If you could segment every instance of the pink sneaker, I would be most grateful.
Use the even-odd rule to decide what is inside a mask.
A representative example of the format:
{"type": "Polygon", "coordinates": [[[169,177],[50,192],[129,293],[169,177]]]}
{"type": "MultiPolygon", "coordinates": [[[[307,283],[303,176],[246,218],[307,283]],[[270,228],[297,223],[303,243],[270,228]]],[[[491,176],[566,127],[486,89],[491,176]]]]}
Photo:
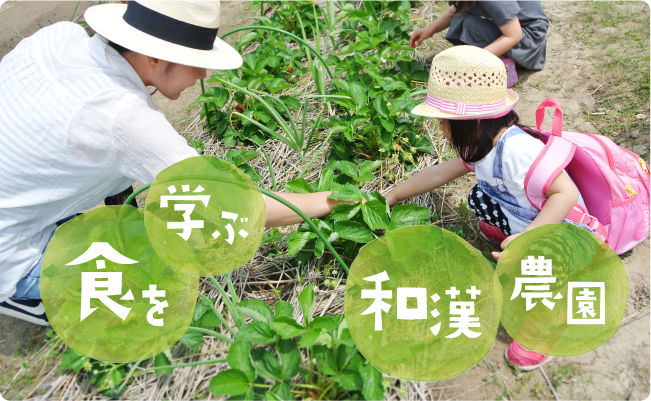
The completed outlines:
{"type": "Polygon", "coordinates": [[[490,242],[496,243],[500,243],[507,237],[498,227],[494,226],[488,224],[483,221],[479,221],[478,226],[481,236],[485,239],[490,242]]]}
{"type": "Polygon", "coordinates": [[[518,81],[518,77],[516,69],[516,65],[514,61],[510,58],[506,58],[502,60],[506,68],[507,76],[507,88],[510,88],[516,85],[518,81]]]}
{"type": "Polygon", "coordinates": [[[529,371],[534,370],[553,359],[553,357],[545,356],[532,351],[529,351],[525,349],[515,341],[513,340],[505,352],[505,358],[508,363],[522,371],[529,371]]]}

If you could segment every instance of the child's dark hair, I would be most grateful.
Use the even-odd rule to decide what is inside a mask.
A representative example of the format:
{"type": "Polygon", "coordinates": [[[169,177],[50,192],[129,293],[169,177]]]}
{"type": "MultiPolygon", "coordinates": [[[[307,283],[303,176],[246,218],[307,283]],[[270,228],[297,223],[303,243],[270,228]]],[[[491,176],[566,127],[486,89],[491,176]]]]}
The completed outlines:
{"type": "Polygon", "coordinates": [[[499,118],[492,119],[456,120],[446,120],[449,125],[450,135],[450,142],[463,161],[467,163],[473,163],[481,160],[488,155],[494,146],[494,139],[503,128],[507,128],[513,125],[516,125],[532,136],[539,139],[546,138],[543,134],[529,127],[523,126],[519,124],[519,116],[512,110],[507,114],[499,118]]]}
{"type": "Polygon", "coordinates": [[[450,6],[455,6],[456,10],[454,14],[455,17],[463,15],[467,13],[469,9],[473,7],[475,3],[475,1],[450,1],[448,2],[450,6]]]}

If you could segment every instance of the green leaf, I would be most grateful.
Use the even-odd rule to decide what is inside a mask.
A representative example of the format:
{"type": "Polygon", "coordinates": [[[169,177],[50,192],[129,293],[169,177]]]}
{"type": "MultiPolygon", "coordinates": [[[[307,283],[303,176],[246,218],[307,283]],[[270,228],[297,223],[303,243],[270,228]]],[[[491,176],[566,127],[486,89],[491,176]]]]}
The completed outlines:
{"type": "Polygon", "coordinates": [[[195,102],[196,103],[208,103],[213,102],[214,99],[212,95],[208,93],[204,93],[204,94],[199,95],[195,102]]]}
{"type": "Polygon", "coordinates": [[[250,300],[245,300],[236,305],[236,307],[242,314],[247,316],[251,318],[256,321],[270,323],[273,317],[272,311],[268,304],[263,301],[256,299],[248,299],[250,300]]]}
{"type": "Polygon", "coordinates": [[[283,238],[285,234],[277,231],[277,228],[273,228],[268,232],[263,234],[263,236],[261,242],[263,244],[271,244],[276,242],[283,238]]]}
{"type": "Polygon", "coordinates": [[[360,174],[361,174],[374,171],[382,165],[382,161],[380,160],[376,160],[378,161],[365,161],[360,167],[360,174]]]}
{"type": "Polygon", "coordinates": [[[317,361],[318,366],[322,373],[333,375],[338,375],[339,371],[336,359],[332,350],[328,347],[319,345],[314,347],[315,357],[317,361]]]}
{"type": "Polygon", "coordinates": [[[200,350],[203,340],[203,333],[191,330],[187,330],[179,340],[181,343],[194,350],[200,350]]]}
{"type": "Polygon", "coordinates": [[[276,349],[281,363],[281,371],[283,379],[284,380],[288,381],[298,374],[300,362],[301,362],[301,355],[293,340],[282,340],[278,342],[276,349]]]}
{"type": "MultiPolygon", "coordinates": [[[[164,351],[154,357],[154,367],[168,366],[173,364],[168,357],[164,351]]],[[[164,369],[156,369],[155,371],[156,375],[169,375],[173,373],[174,368],[170,368],[172,367],[164,369]]]]}
{"type": "Polygon", "coordinates": [[[250,342],[256,344],[270,344],[275,342],[275,337],[267,323],[259,322],[253,322],[247,324],[243,326],[237,334],[236,339],[240,341],[250,342]]]}
{"type": "Polygon", "coordinates": [[[281,375],[279,362],[274,355],[262,348],[256,348],[251,352],[251,356],[258,375],[268,380],[278,381],[281,380],[281,375]]]}
{"type": "Polygon", "coordinates": [[[320,177],[318,182],[317,191],[321,192],[324,191],[328,191],[332,182],[334,178],[334,173],[332,169],[326,168],[322,173],[320,177]]]}
{"type": "Polygon", "coordinates": [[[389,132],[393,132],[395,125],[393,118],[389,117],[390,118],[381,118],[380,121],[383,127],[389,132]]]}
{"type": "Polygon", "coordinates": [[[321,330],[319,329],[317,330],[308,330],[299,342],[299,346],[302,347],[306,347],[314,345],[316,343],[317,339],[321,334],[321,330]]]}
{"type": "Polygon", "coordinates": [[[258,388],[251,386],[250,386],[245,393],[237,395],[232,395],[228,397],[228,401],[252,401],[256,399],[262,399],[261,395],[257,395],[263,392],[258,388]]]}
{"type": "Polygon", "coordinates": [[[285,96],[280,96],[279,98],[288,108],[290,107],[296,109],[300,109],[301,107],[300,103],[295,97],[289,96],[283,95],[285,96]]]}
{"type": "Polygon", "coordinates": [[[315,295],[314,289],[314,285],[315,284],[311,283],[302,290],[298,297],[298,300],[303,313],[304,321],[307,327],[312,319],[315,307],[314,303],[315,295]]]}
{"type": "Polygon", "coordinates": [[[274,305],[275,313],[275,317],[281,317],[283,316],[292,318],[294,311],[292,304],[286,301],[276,301],[274,305]]]}
{"type": "Polygon", "coordinates": [[[288,255],[295,255],[312,239],[316,238],[318,234],[311,232],[294,232],[296,233],[289,234],[287,238],[288,248],[288,255]]]}
{"type": "Polygon", "coordinates": [[[72,348],[68,347],[62,355],[60,365],[62,369],[71,369],[75,371],[79,371],[90,359],[86,356],[77,354],[72,348]]]}
{"type": "Polygon", "coordinates": [[[350,87],[348,82],[344,80],[340,79],[333,79],[332,81],[333,85],[342,90],[348,92],[350,92],[350,87]]]}
{"type": "Polygon", "coordinates": [[[295,337],[304,333],[306,329],[295,321],[293,318],[289,317],[282,316],[274,319],[270,327],[284,339],[287,339],[295,337]]]}
{"type": "Polygon", "coordinates": [[[98,386],[103,389],[115,389],[115,387],[119,385],[123,376],[124,371],[121,369],[110,369],[100,377],[97,381],[98,386]]]}
{"type": "Polygon", "coordinates": [[[391,105],[390,112],[392,115],[398,112],[400,112],[407,108],[409,108],[408,112],[409,110],[410,112],[411,108],[421,103],[419,100],[415,100],[414,99],[410,100],[397,100],[391,105]]]}
{"type": "Polygon", "coordinates": [[[389,227],[389,218],[386,212],[386,205],[378,200],[374,200],[367,202],[362,205],[362,211],[364,220],[371,230],[386,229],[389,227]]]}
{"type": "Polygon", "coordinates": [[[347,390],[353,391],[362,389],[364,385],[361,375],[356,370],[346,369],[341,372],[341,374],[335,379],[347,390]]]}
{"type": "Polygon", "coordinates": [[[246,374],[240,370],[230,369],[219,373],[209,381],[209,388],[210,392],[215,395],[236,395],[245,393],[251,384],[246,374]]]}
{"type": "Polygon", "coordinates": [[[369,363],[367,363],[359,367],[360,374],[364,383],[362,392],[366,400],[383,400],[385,393],[385,389],[382,383],[382,374],[374,367],[369,363]]]}
{"type": "Polygon", "coordinates": [[[333,330],[337,328],[339,324],[335,319],[330,316],[317,316],[310,322],[309,327],[311,329],[320,329],[333,330]]]}
{"type": "Polygon", "coordinates": [[[239,166],[246,162],[255,158],[259,156],[259,153],[255,151],[251,151],[229,150],[226,155],[226,159],[231,163],[237,166],[239,166]]]}
{"type": "Polygon", "coordinates": [[[286,81],[282,78],[275,78],[270,81],[266,83],[266,87],[272,94],[280,91],[285,89],[293,87],[293,85],[289,83],[285,82],[286,81]]]}
{"type": "MultiPolygon", "coordinates": [[[[319,238],[316,243],[315,248],[315,256],[320,258],[323,254],[325,246],[325,243],[319,238]]],[[[339,238],[339,234],[335,232],[331,232],[327,238],[327,242],[331,243],[339,238]]]]}
{"type": "Polygon", "coordinates": [[[223,108],[230,98],[230,92],[224,88],[220,87],[210,87],[209,90],[213,97],[213,100],[219,109],[223,108]]]}
{"type": "Polygon", "coordinates": [[[380,96],[379,96],[375,98],[374,103],[374,107],[376,110],[382,117],[387,118],[389,114],[389,110],[387,106],[386,101],[380,96]]]}
{"type": "Polygon", "coordinates": [[[366,105],[368,101],[368,97],[366,92],[363,86],[355,82],[350,82],[350,94],[356,106],[356,110],[360,110],[366,105]]]}
{"type": "Polygon", "coordinates": [[[304,178],[300,178],[289,181],[285,185],[285,189],[290,192],[299,193],[311,193],[315,192],[314,190],[307,182],[304,178]]]}
{"type": "Polygon", "coordinates": [[[358,175],[357,170],[354,164],[350,162],[346,161],[339,160],[335,161],[331,161],[329,164],[333,169],[339,170],[344,174],[354,178],[358,175]]]}
{"type": "Polygon", "coordinates": [[[375,237],[369,229],[364,225],[360,223],[352,221],[340,221],[335,224],[335,230],[341,238],[353,241],[359,243],[367,243],[372,241],[375,237]]]}
{"type": "Polygon", "coordinates": [[[414,73],[413,73],[411,77],[412,80],[420,81],[423,82],[427,82],[429,79],[429,74],[425,71],[418,71],[414,73]]]}
{"type": "Polygon", "coordinates": [[[347,367],[347,366],[357,352],[357,348],[353,345],[353,346],[342,344],[337,348],[337,362],[340,370],[342,370],[347,367]]]}
{"type": "Polygon", "coordinates": [[[369,172],[361,174],[353,179],[357,182],[362,182],[371,181],[376,178],[375,177],[372,173],[369,172]]]}
{"type": "Polygon", "coordinates": [[[390,230],[394,230],[401,227],[412,225],[428,224],[431,213],[429,209],[412,204],[408,204],[406,205],[397,205],[392,209],[392,213],[390,226],[390,230]]]}
{"type": "Polygon", "coordinates": [[[342,344],[347,344],[345,345],[353,346],[355,345],[350,334],[350,332],[348,328],[346,328],[342,330],[340,335],[339,340],[342,344]]]}
{"type": "Polygon", "coordinates": [[[361,191],[356,186],[347,184],[341,190],[331,193],[327,198],[345,201],[354,201],[361,202],[363,197],[361,191]]]}
{"type": "Polygon", "coordinates": [[[250,343],[241,341],[236,341],[231,344],[228,351],[227,360],[228,363],[231,368],[241,371],[246,375],[250,382],[254,381],[256,377],[256,372],[250,357],[250,353],[252,348],[250,343]]]}
{"type": "Polygon", "coordinates": [[[294,396],[291,393],[291,387],[288,383],[285,382],[274,385],[266,394],[266,399],[273,401],[283,401],[294,400],[294,396]]]}
{"type": "Polygon", "coordinates": [[[361,203],[353,204],[342,203],[335,206],[335,207],[329,216],[336,221],[349,220],[353,218],[361,209],[361,203]]]}

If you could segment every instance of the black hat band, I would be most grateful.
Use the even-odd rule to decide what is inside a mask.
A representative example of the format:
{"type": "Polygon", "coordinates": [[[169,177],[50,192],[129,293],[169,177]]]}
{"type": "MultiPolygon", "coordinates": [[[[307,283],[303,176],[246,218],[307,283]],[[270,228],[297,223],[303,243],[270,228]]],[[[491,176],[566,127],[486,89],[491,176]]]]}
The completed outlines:
{"type": "Polygon", "coordinates": [[[133,27],[145,33],[165,41],[182,46],[200,50],[212,50],[217,36],[218,28],[206,28],[187,23],[170,17],[148,8],[134,1],[129,1],[126,12],[123,17],[124,21],[133,27]]]}

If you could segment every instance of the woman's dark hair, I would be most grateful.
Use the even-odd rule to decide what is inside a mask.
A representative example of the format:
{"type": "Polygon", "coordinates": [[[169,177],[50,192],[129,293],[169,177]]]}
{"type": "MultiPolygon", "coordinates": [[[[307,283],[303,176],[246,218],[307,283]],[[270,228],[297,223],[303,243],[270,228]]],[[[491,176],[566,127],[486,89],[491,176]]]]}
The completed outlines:
{"type": "Polygon", "coordinates": [[[456,9],[455,13],[454,14],[455,17],[463,15],[467,13],[469,9],[473,7],[475,5],[475,1],[450,1],[448,2],[450,6],[454,5],[456,9]]]}
{"type": "MultiPolygon", "coordinates": [[[[118,52],[120,55],[126,58],[128,54],[134,53],[133,51],[111,41],[108,41],[108,45],[118,52]]],[[[169,77],[169,76],[177,64],[169,61],[163,73],[165,77],[169,77]]]]}
{"type": "Polygon", "coordinates": [[[519,118],[515,111],[511,110],[508,114],[499,118],[492,119],[458,120],[448,120],[452,146],[460,156],[463,161],[467,163],[473,163],[481,160],[488,155],[493,148],[494,139],[502,129],[515,125],[522,129],[530,135],[538,139],[542,139],[546,137],[539,132],[529,127],[523,126],[519,124],[519,118]]]}
{"type": "Polygon", "coordinates": [[[118,52],[118,53],[124,57],[125,54],[133,52],[130,50],[118,44],[111,41],[108,41],[108,45],[118,52]]]}

